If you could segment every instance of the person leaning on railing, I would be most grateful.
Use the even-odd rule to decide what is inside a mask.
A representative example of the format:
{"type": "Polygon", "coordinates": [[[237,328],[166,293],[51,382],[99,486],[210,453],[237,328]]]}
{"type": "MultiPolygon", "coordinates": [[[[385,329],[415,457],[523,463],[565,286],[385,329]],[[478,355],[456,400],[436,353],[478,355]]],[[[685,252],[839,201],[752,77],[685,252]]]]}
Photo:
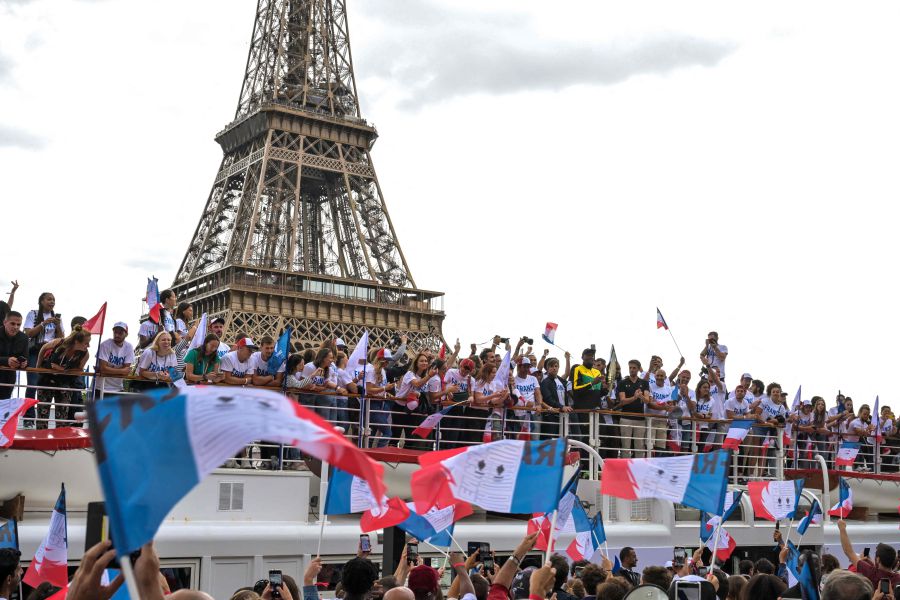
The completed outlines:
{"type": "MultiPolygon", "coordinates": [[[[604,386],[604,373],[595,367],[595,348],[586,348],[581,355],[582,363],[574,367],[571,372],[571,377],[573,392],[573,407],[575,411],[572,416],[571,434],[577,433],[577,439],[588,444],[590,415],[583,411],[600,409],[603,397],[609,392],[604,386]]],[[[605,458],[609,457],[605,452],[601,452],[605,458]]],[[[600,447],[607,447],[604,443],[600,447]]]]}
{"type": "MultiPolygon", "coordinates": [[[[560,413],[571,413],[572,409],[567,390],[567,379],[559,375],[560,365],[558,358],[551,357],[544,362],[548,373],[542,380],[540,386],[542,400],[546,411],[542,415],[541,432],[548,437],[560,437],[560,413]]],[[[565,352],[566,366],[563,373],[568,374],[571,369],[569,352],[565,352]]],[[[565,431],[564,436],[569,433],[565,431]]]]}
{"type": "MultiPolygon", "coordinates": [[[[60,404],[83,404],[82,390],[79,386],[80,375],[63,374],[67,371],[82,371],[88,359],[91,334],[79,325],[73,329],[72,333],[51,350],[42,353],[40,367],[51,371],[40,373],[38,383],[39,388],[69,388],[67,389],[38,389],[37,399],[41,402],[37,407],[37,429],[47,429],[50,415],[50,404],[53,400],[60,404]]],[[[74,412],[73,407],[58,405],[55,411],[56,421],[70,421],[74,412]]]]}
{"type": "MultiPolygon", "coordinates": [[[[22,323],[22,315],[16,311],[8,311],[4,317],[0,334],[0,366],[12,369],[25,369],[28,365],[28,337],[20,330],[22,323]]],[[[16,380],[16,372],[12,370],[0,370],[0,400],[11,398],[16,380]]]]}
{"type": "Polygon", "coordinates": [[[98,351],[98,367],[99,373],[103,378],[103,391],[108,392],[120,392],[124,390],[124,382],[122,378],[128,376],[131,372],[131,368],[134,358],[134,348],[126,339],[128,332],[128,325],[124,322],[116,322],[112,328],[113,336],[100,344],[98,351]]]}
{"type": "Polygon", "coordinates": [[[187,382],[192,384],[208,382],[213,383],[221,382],[224,378],[224,374],[220,372],[220,360],[217,352],[219,344],[219,338],[213,333],[208,333],[201,346],[189,350],[184,359],[184,377],[187,382]]]}
{"type": "Polygon", "coordinates": [[[150,346],[142,352],[138,365],[138,375],[142,380],[131,382],[132,387],[141,390],[152,389],[156,387],[167,387],[172,381],[170,373],[176,369],[178,363],[176,354],[172,347],[172,336],[167,332],[163,331],[157,334],[150,346]]]}

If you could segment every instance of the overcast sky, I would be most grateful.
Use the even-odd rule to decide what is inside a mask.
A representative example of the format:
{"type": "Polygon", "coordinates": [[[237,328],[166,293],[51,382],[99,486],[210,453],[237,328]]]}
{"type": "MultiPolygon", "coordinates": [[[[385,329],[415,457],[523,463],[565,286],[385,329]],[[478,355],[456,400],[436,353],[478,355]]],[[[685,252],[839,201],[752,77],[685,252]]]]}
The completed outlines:
{"type": "MultiPolygon", "coordinates": [[[[893,371],[898,355],[896,240],[900,130],[898,3],[679,2],[348,0],[352,46],[363,113],[380,131],[372,156],[399,239],[419,287],[446,292],[444,336],[468,344],[499,335],[539,337],[546,320],[559,322],[558,343],[574,353],[595,342],[603,355],[614,342],[621,360],[659,353],[671,367],[679,357],[669,335],[655,327],[655,307],[659,305],[695,374],[702,341],[711,328],[729,348],[726,373],[733,384],[742,371],[782,384],[790,397],[801,383],[806,397],[823,394],[831,405],[838,389],[870,404],[878,393],[900,410],[893,371]]],[[[107,300],[110,320],[138,321],[146,277],[154,273],[164,286],[172,280],[193,233],[222,156],[213,136],[230,120],[236,107],[256,3],[251,0],[154,1],[0,0],[0,175],[2,179],[4,249],[0,267],[0,294],[14,277],[21,283],[15,307],[33,309],[40,291],[54,291],[59,313],[90,315],[107,300]]]]}

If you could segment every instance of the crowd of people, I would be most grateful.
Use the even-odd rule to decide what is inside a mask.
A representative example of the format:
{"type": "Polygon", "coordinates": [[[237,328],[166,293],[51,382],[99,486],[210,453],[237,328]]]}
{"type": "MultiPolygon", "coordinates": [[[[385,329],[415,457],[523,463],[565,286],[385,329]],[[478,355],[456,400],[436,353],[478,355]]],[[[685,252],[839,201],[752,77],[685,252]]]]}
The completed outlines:
{"type": "MultiPolygon", "coordinates": [[[[406,545],[393,574],[381,578],[378,567],[359,546],[356,557],[341,566],[334,596],[344,600],[625,600],[629,598],[697,598],[701,600],[773,600],[777,598],[811,598],[802,580],[789,586],[789,562],[796,561],[796,571],[809,566],[809,583],[823,600],[894,600],[900,592],[897,549],[884,542],[876,547],[874,558],[856,555],[843,520],[838,523],[845,560],[843,565],[837,556],[804,550],[793,557],[776,530],[777,563],[765,558],[739,561],[731,574],[725,571],[726,565],[708,564],[709,552],[700,548],[689,557],[673,548],[673,561],[639,568],[640,558],[635,548],[623,547],[614,562],[600,550],[593,562],[584,560],[574,562],[554,553],[544,562],[532,552],[539,533],[528,534],[508,557],[480,556],[481,550],[476,550],[467,557],[461,552],[449,551],[441,569],[425,563],[420,556],[408,555],[406,545]],[[442,584],[446,570],[452,572],[449,587],[442,584]]],[[[277,570],[264,579],[236,590],[230,600],[290,599],[317,600],[329,581],[322,577],[323,559],[317,557],[309,561],[300,587],[292,577],[277,570]]],[[[116,553],[106,540],[87,550],[68,588],[68,600],[108,598],[124,583],[121,574],[108,584],[102,583],[102,575],[116,553]]],[[[134,563],[135,580],[141,599],[210,599],[206,593],[185,589],[171,591],[165,578],[160,575],[160,562],[152,544],[147,544],[134,563]]],[[[10,598],[23,576],[18,550],[4,549],[0,551],[0,599],[10,598]]],[[[43,583],[29,594],[28,600],[44,600],[59,590],[43,583]]]]}
{"type": "MultiPolygon", "coordinates": [[[[823,455],[832,467],[841,440],[861,443],[855,469],[896,471],[900,439],[892,410],[884,404],[875,416],[867,403],[857,408],[852,398],[839,393],[831,407],[822,396],[796,397],[793,404],[778,382],[766,383],[745,371],[732,386],[725,373],[729,349],[710,331],[699,354],[699,377],[686,369],[684,357],[669,371],[656,354],[646,362],[630,359],[624,371],[614,356],[608,362],[591,347],[584,350],[577,365],[567,351],[560,360],[547,349],[537,356],[527,336],[512,346],[509,339],[496,336],[485,348],[472,344],[467,356],[457,341],[453,348],[412,347],[405,336],[397,335],[386,347],[370,347],[364,364],[349,365],[351,350],[342,338],[332,338],[278,362],[273,359],[278,331],[254,341],[243,331],[226,332],[224,318],[211,319],[202,340],[195,340],[199,321],[188,302],[179,302],[172,290],[161,292],[159,318],[146,320],[138,327],[136,348],[128,340],[129,324],[115,321],[111,336],[100,343],[95,362],[103,394],[138,391],[161,386],[207,384],[277,387],[360,439],[373,447],[398,446],[420,449],[475,443],[508,437],[565,435],[593,443],[604,458],[654,456],[711,449],[722,445],[731,418],[756,421],[741,448],[740,473],[747,478],[756,477],[772,464],[785,426],[793,431],[786,453],[793,466],[812,468],[814,454],[823,455]],[[412,434],[427,415],[442,409],[448,412],[435,432],[423,439],[412,434]],[[507,373],[503,360],[507,352],[511,358],[507,373]],[[590,437],[591,420],[596,419],[596,433],[590,437]]],[[[28,369],[25,396],[41,401],[25,420],[25,427],[46,428],[50,422],[71,425],[92,386],[82,372],[88,366],[91,335],[82,316],[64,323],[51,292],[40,294],[36,308],[23,315],[12,308],[16,284],[8,301],[0,304],[0,364],[0,399],[12,395],[17,370],[28,369]]]]}

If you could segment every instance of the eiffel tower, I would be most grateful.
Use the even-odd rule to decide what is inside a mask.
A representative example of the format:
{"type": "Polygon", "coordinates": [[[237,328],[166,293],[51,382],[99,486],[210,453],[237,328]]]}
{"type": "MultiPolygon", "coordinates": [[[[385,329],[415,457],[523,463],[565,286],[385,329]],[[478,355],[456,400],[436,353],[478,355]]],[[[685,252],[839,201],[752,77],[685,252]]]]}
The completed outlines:
{"type": "Polygon", "coordinates": [[[293,348],[313,347],[326,337],[339,336],[352,345],[366,327],[374,344],[386,344],[395,331],[407,332],[415,345],[435,347],[442,341],[443,293],[417,289],[392,225],[370,155],[378,131],[361,117],[351,54],[345,0],[259,0],[245,72],[235,117],[215,138],[225,153],[198,225],[172,286],[179,299],[191,302],[197,315],[204,312],[225,318],[228,340],[240,332],[255,338],[293,327],[293,348]]]}

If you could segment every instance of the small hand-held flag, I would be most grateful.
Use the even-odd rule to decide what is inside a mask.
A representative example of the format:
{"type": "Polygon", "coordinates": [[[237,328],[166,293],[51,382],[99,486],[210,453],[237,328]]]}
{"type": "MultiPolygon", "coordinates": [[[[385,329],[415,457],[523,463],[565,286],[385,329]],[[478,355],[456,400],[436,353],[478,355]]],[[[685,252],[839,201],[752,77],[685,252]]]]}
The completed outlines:
{"type": "Polygon", "coordinates": [[[835,462],[836,466],[843,466],[852,467],[860,450],[860,442],[842,441],[835,458],[835,462]]]}
{"type": "Polygon", "coordinates": [[[19,417],[39,402],[35,399],[13,398],[0,400],[0,448],[6,448],[12,445],[18,425],[19,417]]]}
{"type": "Polygon", "coordinates": [[[661,312],[657,306],[657,328],[663,328],[669,330],[668,326],[661,312]]]}
{"type": "Polygon", "coordinates": [[[412,434],[424,439],[428,437],[437,425],[457,404],[451,404],[440,411],[428,415],[417,428],[413,430],[412,434]]]}
{"type": "Polygon", "coordinates": [[[160,324],[160,312],[161,308],[158,285],[158,279],[154,277],[148,279],[145,297],[146,304],[147,302],[149,318],[155,323],[160,324]]]}
{"type": "Polygon", "coordinates": [[[552,345],[556,344],[555,343],[555,336],[558,326],[556,323],[548,322],[547,321],[544,332],[542,335],[543,340],[552,345]]]}
{"type": "Polygon", "coordinates": [[[852,490],[846,480],[842,476],[839,481],[839,497],[838,501],[828,512],[829,515],[839,517],[842,519],[846,518],[852,510],[853,506],[853,499],[852,490]]]}
{"type": "Polygon", "coordinates": [[[267,362],[267,367],[270,375],[275,376],[281,368],[287,361],[290,350],[290,340],[292,329],[291,327],[287,327],[276,342],[274,351],[267,362]]]}
{"type": "Polygon", "coordinates": [[[821,506],[817,500],[814,500],[812,505],[804,518],[798,523],[797,530],[802,539],[810,524],[816,523],[820,523],[822,518],[822,510],[821,506]]]}
{"type": "Polygon", "coordinates": [[[203,346],[207,334],[208,324],[208,314],[204,312],[201,317],[195,332],[194,336],[190,342],[189,349],[200,348],[203,346]]]}
{"type": "Polygon", "coordinates": [[[94,335],[100,335],[102,332],[105,320],[107,306],[107,302],[104,302],[97,314],[82,325],[82,329],[89,332],[94,335]]]}
{"type": "Polygon", "coordinates": [[[772,521],[779,521],[783,519],[793,519],[804,485],[804,479],[784,481],[751,481],[748,485],[748,489],[755,514],[760,517],[772,521]]]}
{"type": "Polygon", "coordinates": [[[745,439],[750,429],[755,422],[754,420],[735,419],[731,422],[722,447],[725,449],[737,450],[742,441],[745,439]]]}
{"type": "Polygon", "coordinates": [[[26,584],[34,588],[45,581],[59,587],[66,587],[68,583],[67,558],[67,527],[65,487],[62,485],[58,499],[51,515],[49,529],[41,544],[35,553],[33,560],[22,580],[26,584]]]}

